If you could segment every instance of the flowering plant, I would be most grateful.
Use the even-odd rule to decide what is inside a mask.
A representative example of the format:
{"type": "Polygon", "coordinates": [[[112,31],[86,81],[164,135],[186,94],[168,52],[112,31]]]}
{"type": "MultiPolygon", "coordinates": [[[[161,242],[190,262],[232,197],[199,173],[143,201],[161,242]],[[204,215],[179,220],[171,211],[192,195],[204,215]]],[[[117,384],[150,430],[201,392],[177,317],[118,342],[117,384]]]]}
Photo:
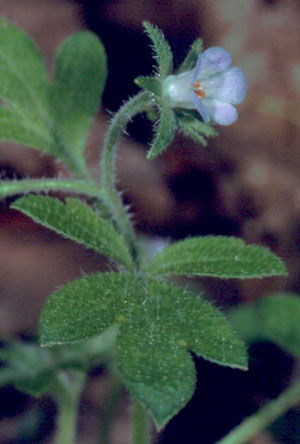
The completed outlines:
{"type": "Polygon", "coordinates": [[[286,274],[286,270],[280,259],[269,251],[260,247],[247,245],[239,238],[213,236],[189,238],[169,245],[156,255],[150,264],[146,262],[126,208],[115,186],[115,158],[118,139],[130,120],[137,114],[145,111],[157,115],[156,132],[147,157],[155,158],[170,144],[177,128],[203,144],[207,143],[206,138],[217,134],[209,122],[228,126],[238,118],[235,106],[245,98],[247,81],[239,68],[231,67],[231,55],[222,48],[210,48],[202,53],[202,41],[196,41],[182,64],[174,75],[172,53],[162,33],[148,22],[143,25],[152,41],[158,65],[153,76],[136,78],[136,82],[143,90],[124,104],[112,119],[104,144],[100,166],[101,182],[94,181],[85,162],[84,147],[92,118],[98,106],[106,79],[106,56],[101,42],[90,32],[78,32],[63,43],[56,56],[53,82],[48,82],[45,67],[34,45],[24,33],[2,18],[0,24],[0,139],[23,143],[55,157],[69,168],[74,178],[34,179],[0,182],[1,197],[25,194],[13,202],[12,207],[63,236],[105,255],[115,264],[116,272],[90,274],[72,282],[51,294],[41,313],[39,335],[42,348],[18,344],[9,347],[4,361],[12,382],[20,389],[38,396],[50,391],[57,396],[60,407],[57,438],[57,444],[71,444],[74,439],[77,404],[86,373],[95,363],[102,362],[110,368],[116,362],[118,370],[111,373],[126,385],[133,399],[133,443],[149,443],[147,428],[149,414],[159,430],[191,399],[195,386],[195,368],[190,352],[216,363],[234,369],[247,369],[247,349],[225,316],[204,298],[169,281],[172,275],[206,276],[243,279],[286,274]],[[35,194],[42,191],[58,191],[74,195],[63,199],[35,194]]]}

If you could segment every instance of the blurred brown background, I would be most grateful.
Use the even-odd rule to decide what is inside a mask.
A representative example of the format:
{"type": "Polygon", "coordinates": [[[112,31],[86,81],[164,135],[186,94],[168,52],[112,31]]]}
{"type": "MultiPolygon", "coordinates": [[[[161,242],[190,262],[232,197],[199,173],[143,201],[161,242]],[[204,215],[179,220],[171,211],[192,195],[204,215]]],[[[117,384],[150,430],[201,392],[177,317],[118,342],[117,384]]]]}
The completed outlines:
{"type": "MultiPolygon", "coordinates": [[[[267,279],[243,282],[204,280],[199,283],[220,306],[225,308],[242,301],[250,302],[272,291],[283,290],[298,292],[300,280],[300,175],[299,118],[300,88],[300,3],[296,0],[81,0],[0,0],[0,13],[27,31],[37,43],[51,72],[51,61],[56,48],[67,35],[82,28],[89,28],[99,35],[107,49],[109,69],[109,76],[102,107],[96,119],[90,139],[87,154],[91,170],[97,175],[99,148],[112,111],[116,111],[122,102],[137,90],[132,80],[138,75],[152,73],[151,52],[147,38],[142,30],[141,22],[146,19],[157,25],[163,30],[173,49],[177,63],[181,61],[193,39],[203,37],[205,46],[222,45],[233,54],[235,64],[243,68],[248,79],[249,89],[245,103],[239,107],[240,118],[232,127],[218,128],[219,134],[205,149],[179,135],[164,155],[152,162],[146,161],[145,155],[151,136],[151,126],[144,116],[137,118],[129,127],[130,138],[123,139],[118,166],[120,189],[124,190],[124,200],[131,206],[137,230],[151,239],[158,237],[176,239],[191,235],[220,234],[242,236],[246,241],[267,246],[281,256],[288,266],[290,276],[286,279],[267,279]]],[[[1,300],[0,335],[35,335],[40,310],[48,294],[55,288],[84,273],[107,268],[104,259],[38,226],[17,212],[7,209],[11,199],[1,203],[0,222],[0,296],[1,300]]],[[[248,413],[257,407],[257,401],[277,395],[291,370],[291,360],[271,345],[255,350],[259,357],[249,375],[241,375],[198,361],[202,382],[192,403],[168,428],[160,438],[160,442],[211,443],[248,413]],[[199,417],[204,420],[199,426],[199,417]],[[232,395],[232,384],[236,389],[232,395]]],[[[0,143],[0,178],[52,177],[63,171],[53,160],[34,151],[10,144],[0,143]]],[[[11,389],[3,393],[3,399],[13,399],[10,411],[4,411],[0,427],[0,443],[22,443],[14,438],[19,414],[28,406],[36,405],[52,418],[54,409],[49,400],[41,405],[17,394],[11,389]]],[[[84,400],[84,410],[81,428],[82,444],[94,443],[96,426],[92,426],[100,415],[103,381],[96,378],[90,382],[84,400]]],[[[126,407],[116,424],[115,444],[128,443],[126,407]]],[[[36,436],[27,442],[51,442],[51,424],[40,439],[36,436]]],[[[268,434],[256,442],[266,443],[275,442],[268,434]]],[[[300,442],[291,437],[279,442],[286,444],[300,442]]]]}

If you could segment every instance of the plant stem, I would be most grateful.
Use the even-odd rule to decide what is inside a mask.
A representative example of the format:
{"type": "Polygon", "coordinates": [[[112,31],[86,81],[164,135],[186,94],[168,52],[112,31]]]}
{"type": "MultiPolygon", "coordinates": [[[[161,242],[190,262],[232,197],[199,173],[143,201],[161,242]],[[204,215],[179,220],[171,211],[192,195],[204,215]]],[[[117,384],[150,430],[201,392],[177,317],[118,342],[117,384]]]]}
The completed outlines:
{"type": "Polygon", "coordinates": [[[129,121],[136,115],[150,108],[151,106],[151,98],[148,92],[141,92],[124,104],[115,115],[112,120],[106,137],[102,154],[100,167],[101,175],[101,184],[105,193],[107,206],[110,210],[113,218],[129,247],[134,258],[138,261],[138,251],[137,244],[132,225],[128,214],[123,204],[115,185],[115,168],[117,143],[122,132],[126,127],[129,121]]]}
{"type": "Polygon", "coordinates": [[[24,180],[18,180],[12,181],[0,180],[0,197],[2,198],[18,194],[24,194],[36,191],[65,191],[78,194],[84,194],[94,198],[103,199],[103,196],[99,187],[96,183],[77,180],[57,179],[26,179],[24,180]]]}
{"type": "Polygon", "coordinates": [[[150,444],[150,435],[149,420],[147,412],[144,408],[137,400],[133,400],[132,411],[132,444],[150,444]]]}
{"type": "Polygon", "coordinates": [[[285,390],[279,397],[274,400],[269,402],[266,406],[262,407],[258,412],[246,419],[238,426],[232,430],[229,434],[215,444],[242,444],[246,443],[282,415],[299,402],[300,398],[300,381],[297,381],[285,390]]]}
{"type": "Polygon", "coordinates": [[[105,405],[101,417],[100,442],[102,444],[111,444],[111,434],[112,428],[116,415],[118,407],[118,402],[122,393],[123,385],[120,379],[117,375],[115,370],[111,366],[110,377],[110,392],[105,401],[105,405]]]}
{"type": "Polygon", "coordinates": [[[55,444],[73,444],[75,439],[78,409],[79,400],[85,377],[84,373],[74,371],[71,373],[61,372],[57,377],[57,382],[58,382],[56,394],[57,394],[59,411],[58,410],[57,432],[55,444]]]}

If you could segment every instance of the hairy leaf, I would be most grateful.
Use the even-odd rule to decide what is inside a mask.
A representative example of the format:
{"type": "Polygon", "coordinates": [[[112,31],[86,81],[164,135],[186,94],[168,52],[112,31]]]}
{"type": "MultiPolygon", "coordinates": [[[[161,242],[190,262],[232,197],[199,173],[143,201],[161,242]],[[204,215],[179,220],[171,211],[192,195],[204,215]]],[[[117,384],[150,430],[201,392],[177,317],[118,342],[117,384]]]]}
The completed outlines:
{"type": "Polygon", "coordinates": [[[198,116],[196,116],[191,112],[186,112],[178,111],[176,114],[178,127],[182,130],[185,135],[193,138],[197,142],[204,146],[208,145],[207,144],[206,138],[213,137],[217,135],[217,133],[213,127],[199,120],[198,116]]]}
{"type": "Polygon", "coordinates": [[[52,113],[55,130],[60,141],[66,148],[69,151],[81,161],[85,143],[92,119],[99,105],[106,79],[107,72],[106,63],[106,55],[102,44],[98,38],[90,32],[84,31],[74,34],[65,40],[57,52],[55,62],[55,66],[54,79],[50,99],[51,97],[52,113]]]}
{"type": "Polygon", "coordinates": [[[147,159],[153,159],[162,153],[167,146],[171,143],[174,137],[176,129],[176,120],[175,115],[171,108],[167,107],[162,107],[161,112],[159,124],[158,128],[151,146],[147,154],[147,159]]]}
{"type": "Polygon", "coordinates": [[[97,273],[74,281],[56,291],[50,296],[43,309],[40,321],[40,337],[41,345],[48,346],[59,344],[70,343],[96,336],[102,333],[111,325],[120,323],[130,318],[130,311],[138,293],[137,289],[137,285],[132,275],[124,273],[97,273]]]}
{"type": "Polygon", "coordinates": [[[149,269],[149,275],[156,275],[173,274],[188,275],[209,276],[221,278],[255,278],[269,276],[286,275],[286,270],[284,265],[280,259],[267,249],[258,246],[246,245],[242,239],[231,237],[213,236],[191,238],[175,243],[167,247],[157,255],[149,269]]]}
{"type": "Polygon", "coordinates": [[[142,88],[160,97],[161,93],[161,83],[157,78],[153,77],[144,76],[140,76],[135,79],[135,83],[142,88]]]}
{"type": "Polygon", "coordinates": [[[121,375],[134,397],[143,403],[153,417],[158,427],[161,427],[187,403],[193,393],[195,381],[195,372],[188,349],[209,360],[230,367],[243,369],[247,368],[247,355],[245,347],[239,339],[224,316],[215,308],[196,295],[165,282],[139,280],[133,275],[122,273],[99,273],[72,282],[51,295],[43,310],[40,323],[41,345],[52,345],[77,341],[97,335],[113,324],[121,324],[117,340],[118,361],[121,375]]]}
{"type": "Polygon", "coordinates": [[[194,69],[198,60],[199,54],[202,52],[203,48],[203,41],[202,39],[198,39],[193,42],[193,43],[185,59],[178,69],[177,72],[178,74],[187,71],[194,69]]]}
{"type": "Polygon", "coordinates": [[[37,222],[74,241],[79,243],[100,253],[104,254],[118,262],[127,268],[132,269],[132,261],[127,248],[122,239],[112,226],[97,214],[88,206],[83,203],[79,200],[72,198],[67,198],[65,204],[55,198],[44,196],[25,196],[15,202],[12,207],[23,212],[37,222]]]}
{"type": "Polygon", "coordinates": [[[122,326],[119,337],[118,346],[118,363],[122,378],[134,397],[138,399],[147,409],[150,413],[154,420],[158,429],[162,428],[172,417],[182,409],[192,396],[195,388],[196,377],[194,365],[191,357],[187,351],[177,346],[173,346],[168,342],[164,342],[159,331],[156,330],[158,326],[154,324],[151,330],[150,325],[146,324],[144,330],[138,327],[134,324],[122,326]]]}
{"type": "Polygon", "coordinates": [[[295,356],[300,357],[300,299],[298,295],[283,293],[279,293],[259,300],[254,304],[247,306],[242,306],[233,311],[230,315],[232,321],[243,338],[249,342],[259,340],[269,340],[273,342],[295,356]],[[244,325],[247,321],[247,326],[244,325]]]}
{"type": "Polygon", "coordinates": [[[172,72],[173,68],[173,58],[171,50],[168,43],[165,38],[162,32],[155,26],[146,21],[142,23],[150,39],[152,40],[154,53],[156,59],[158,63],[158,74],[161,79],[163,79],[172,72]]]}

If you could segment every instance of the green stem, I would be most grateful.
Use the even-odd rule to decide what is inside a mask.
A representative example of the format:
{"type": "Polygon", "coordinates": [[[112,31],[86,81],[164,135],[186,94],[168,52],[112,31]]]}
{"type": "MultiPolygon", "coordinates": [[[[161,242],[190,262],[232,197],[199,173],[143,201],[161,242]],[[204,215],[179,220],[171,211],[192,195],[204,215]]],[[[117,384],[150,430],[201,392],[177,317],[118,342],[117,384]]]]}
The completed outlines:
{"type": "Polygon", "coordinates": [[[91,197],[97,198],[102,200],[103,198],[102,192],[97,184],[89,182],[77,180],[53,179],[26,179],[17,181],[19,180],[12,181],[0,180],[0,197],[2,198],[18,194],[24,194],[37,191],[64,191],[72,193],[87,195],[91,197]]]}
{"type": "Polygon", "coordinates": [[[115,115],[112,120],[105,141],[100,165],[101,177],[101,184],[105,193],[107,207],[109,207],[113,218],[129,247],[133,256],[137,261],[138,251],[137,244],[132,225],[128,214],[115,185],[115,168],[117,143],[121,134],[125,129],[129,121],[135,116],[151,107],[151,99],[149,93],[145,92],[141,92],[124,104],[115,115]]]}
{"type": "Polygon", "coordinates": [[[75,440],[79,400],[85,378],[85,375],[81,372],[77,372],[73,371],[72,373],[60,373],[57,377],[58,386],[56,394],[57,394],[59,411],[58,412],[57,431],[55,444],[74,444],[75,440]]]}
{"type": "Polygon", "coordinates": [[[150,431],[148,414],[142,405],[137,401],[133,399],[132,412],[132,444],[150,444],[151,440],[150,439],[150,431]]]}
{"type": "Polygon", "coordinates": [[[115,370],[113,368],[110,372],[110,391],[105,403],[101,418],[100,443],[103,444],[111,444],[111,434],[112,428],[116,415],[118,406],[118,402],[122,393],[123,385],[120,379],[117,375],[115,370]]]}
{"type": "Polygon", "coordinates": [[[215,444],[242,444],[246,443],[264,429],[294,406],[298,404],[300,397],[300,381],[297,381],[285,390],[280,396],[263,407],[256,413],[243,421],[240,425],[233,429],[229,434],[215,444]]]}

